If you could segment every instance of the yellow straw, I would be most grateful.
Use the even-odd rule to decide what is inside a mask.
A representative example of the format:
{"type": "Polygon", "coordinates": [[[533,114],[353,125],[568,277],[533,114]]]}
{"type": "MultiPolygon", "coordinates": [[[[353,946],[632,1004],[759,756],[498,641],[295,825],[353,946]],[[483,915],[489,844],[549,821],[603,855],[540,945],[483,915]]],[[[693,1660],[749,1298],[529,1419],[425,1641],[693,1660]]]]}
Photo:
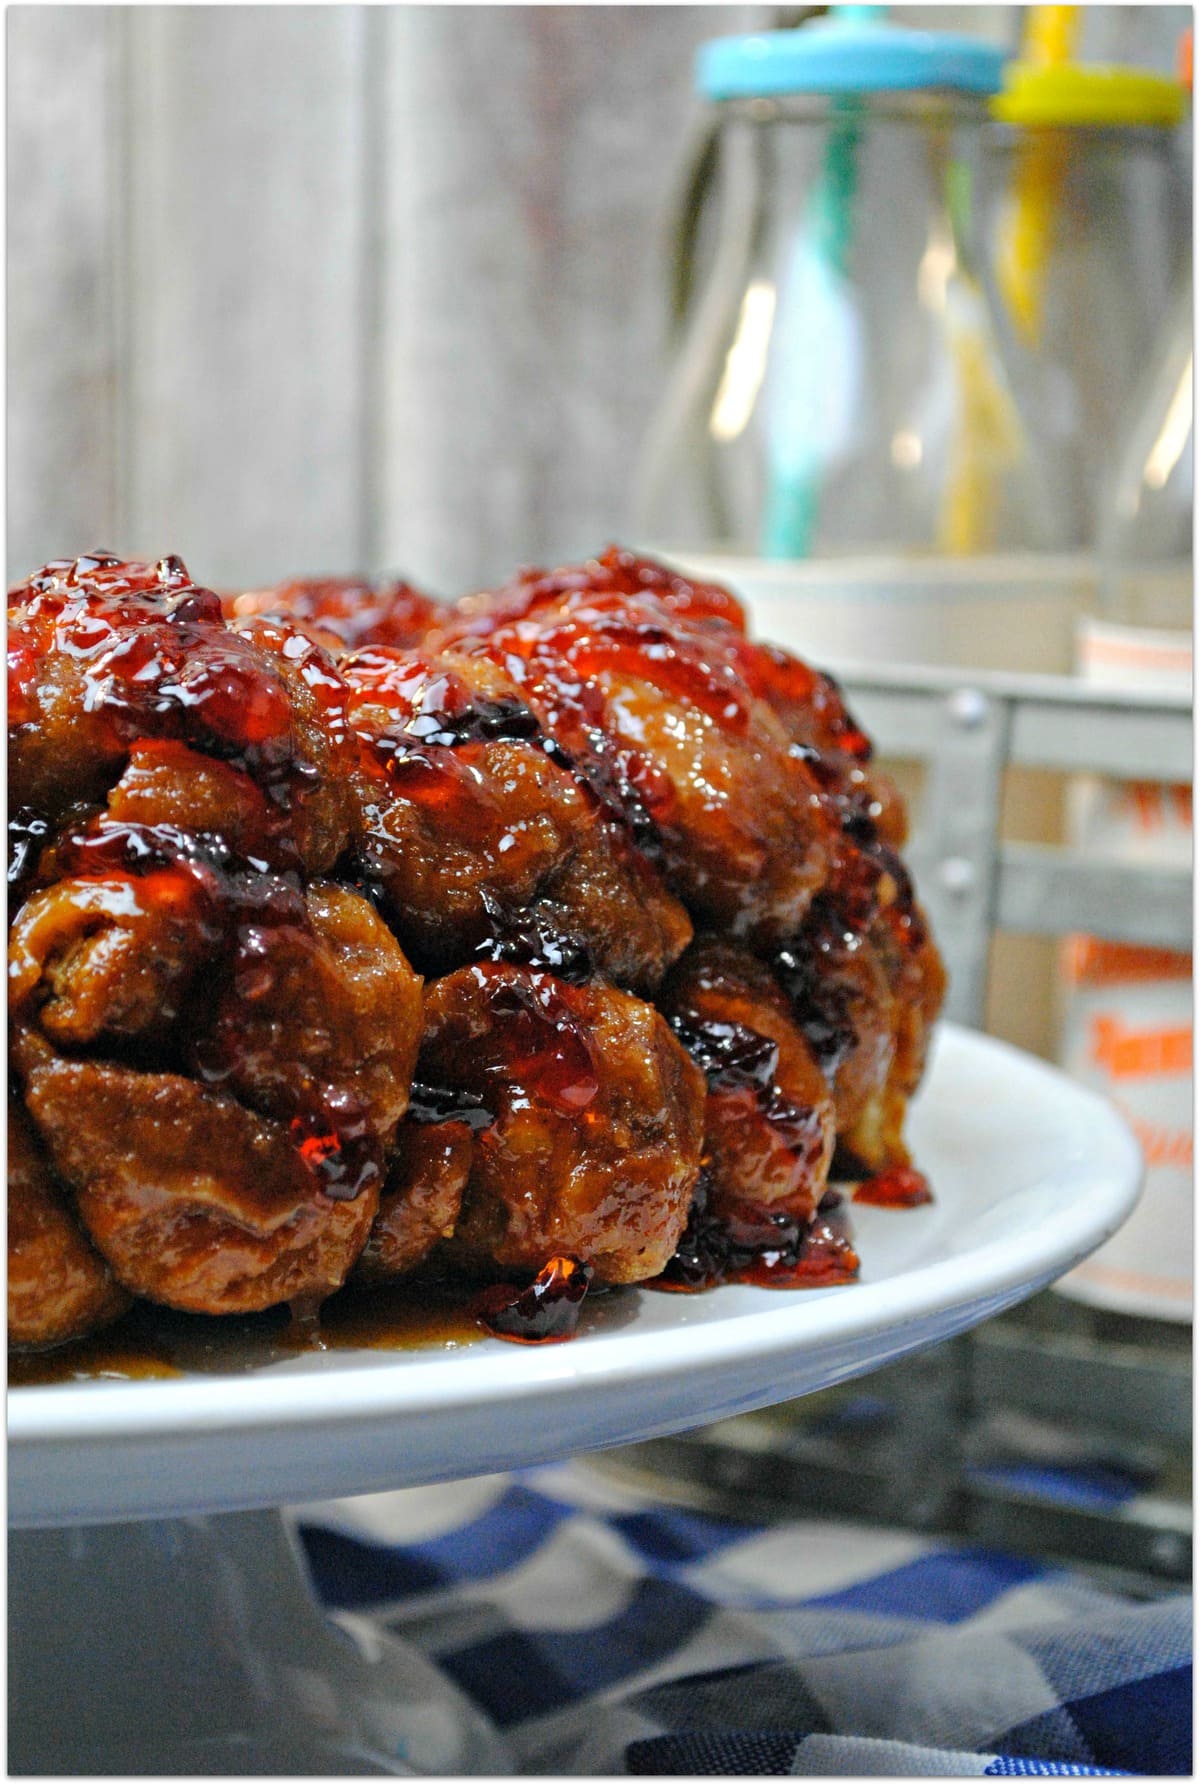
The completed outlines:
{"type": "Polygon", "coordinates": [[[1071,60],[1078,40],[1080,23],[1078,6],[1035,6],[1030,9],[1023,40],[1023,59],[1041,66],[1059,66],[1071,60]]]}
{"type": "MultiPolygon", "coordinates": [[[[998,370],[987,307],[979,280],[971,268],[967,247],[972,196],[969,175],[961,163],[951,162],[942,173],[953,252],[938,307],[942,313],[956,391],[955,415],[936,534],[936,549],[950,555],[971,555],[995,549],[1000,492],[1005,473],[1022,459],[1025,441],[1015,406],[998,370]]],[[[936,141],[930,145],[937,162],[941,157],[936,141]]]]}
{"type": "MultiPolygon", "coordinates": [[[[1033,130],[1019,146],[1012,188],[998,243],[997,276],[1004,301],[1017,330],[1032,348],[1040,341],[1044,307],[1045,278],[1055,219],[1066,166],[1064,138],[1057,132],[1033,130]]],[[[1076,6],[1037,6],[1030,8],[1022,45],[1023,60],[1038,67],[1062,66],[1070,60],[1078,38],[1080,8],[1076,6]]]]}
{"type": "Polygon", "coordinates": [[[955,368],[959,399],[949,473],[939,517],[937,548],[947,555],[971,555],[997,549],[996,526],[1000,483],[1006,471],[1021,460],[1024,434],[1011,397],[995,373],[986,327],[982,294],[975,283],[964,276],[949,317],[948,342],[955,368]]]}

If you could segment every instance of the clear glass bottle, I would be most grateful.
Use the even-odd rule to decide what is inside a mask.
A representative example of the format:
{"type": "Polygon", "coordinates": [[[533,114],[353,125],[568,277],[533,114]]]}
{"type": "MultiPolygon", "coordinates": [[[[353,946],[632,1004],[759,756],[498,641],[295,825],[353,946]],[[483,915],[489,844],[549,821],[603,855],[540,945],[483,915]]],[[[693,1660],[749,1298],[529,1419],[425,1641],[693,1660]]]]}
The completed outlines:
{"type": "Polygon", "coordinates": [[[984,270],[998,320],[1001,351],[1022,413],[1041,445],[1066,548],[1094,550],[1104,516],[1114,455],[1124,441],[1137,384],[1160,335],[1170,297],[1172,271],[1171,194],[1173,137],[1184,108],[1183,88],[1171,79],[1136,68],[1027,61],[1008,65],[1003,93],[993,102],[994,125],[985,135],[980,207],[985,241],[984,270]]]}
{"type": "Polygon", "coordinates": [[[698,63],[699,90],[718,107],[721,174],[718,223],[708,278],[692,310],[667,390],[640,459],[637,506],[639,536],[666,549],[726,551],[775,561],[864,552],[969,554],[1058,544],[1054,504],[1001,366],[989,303],[977,268],[974,200],[976,165],[989,97],[999,86],[1004,52],[977,39],[909,30],[861,17],[877,8],[844,8],[816,25],[704,45],[698,63]]]}

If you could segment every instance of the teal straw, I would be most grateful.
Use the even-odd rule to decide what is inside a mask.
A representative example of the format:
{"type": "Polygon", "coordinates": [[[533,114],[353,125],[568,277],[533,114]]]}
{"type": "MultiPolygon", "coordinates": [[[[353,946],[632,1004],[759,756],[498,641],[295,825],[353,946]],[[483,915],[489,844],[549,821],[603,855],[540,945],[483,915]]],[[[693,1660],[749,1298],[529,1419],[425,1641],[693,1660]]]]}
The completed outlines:
{"type": "MultiPolygon", "coordinates": [[[[843,100],[826,144],[820,178],[813,192],[807,212],[806,227],[795,247],[791,284],[796,285],[799,263],[812,252],[834,290],[845,282],[853,235],[858,176],[861,105],[854,99],[843,100]]],[[[798,442],[778,424],[768,429],[769,483],[761,537],[762,556],[773,560],[810,557],[818,513],[821,472],[819,441],[798,442]]],[[[813,318],[797,315],[781,319],[781,327],[808,331],[813,318]]],[[[810,340],[811,349],[821,352],[820,340],[810,340]]],[[[846,8],[858,12],[876,9],[846,8]]]]}
{"type": "MultiPolygon", "coordinates": [[[[812,254],[825,275],[826,292],[836,303],[838,288],[845,284],[854,234],[863,107],[860,100],[846,96],[839,101],[823,157],[821,173],[807,209],[805,225],[793,251],[790,286],[803,288],[801,274],[806,257],[812,254]]],[[[761,532],[761,554],[768,559],[809,558],[818,516],[821,473],[821,441],[796,441],[787,425],[785,409],[784,423],[768,427],[768,490],[761,532]]],[[[848,4],[831,8],[831,18],[847,29],[870,23],[887,11],[886,5],[848,4]]],[[[814,318],[798,314],[780,319],[779,330],[800,329],[800,340],[814,318]]],[[[817,339],[812,345],[819,354],[822,343],[817,339]]]]}

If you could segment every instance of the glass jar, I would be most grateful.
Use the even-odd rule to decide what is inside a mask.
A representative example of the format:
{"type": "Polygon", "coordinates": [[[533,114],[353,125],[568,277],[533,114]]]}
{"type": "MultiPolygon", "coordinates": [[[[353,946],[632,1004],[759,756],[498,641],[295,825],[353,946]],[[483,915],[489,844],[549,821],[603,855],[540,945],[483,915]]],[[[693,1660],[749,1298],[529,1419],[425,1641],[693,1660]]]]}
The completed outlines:
{"type": "Polygon", "coordinates": [[[860,9],[798,29],[710,42],[699,52],[698,85],[719,110],[720,203],[707,278],[692,305],[669,384],[640,458],[636,511],[640,537],[667,550],[717,550],[777,561],[870,552],[970,554],[1059,544],[1045,481],[1000,363],[989,302],[977,270],[974,216],[976,165],[990,97],[1000,86],[1003,52],[979,40],[864,22],[860,9]]]}
{"type": "Polygon", "coordinates": [[[1125,435],[1134,389],[1163,327],[1176,258],[1171,222],[1172,148],[1185,102],[1181,84],[1143,70],[1083,65],[1048,67],[1017,63],[1006,71],[1005,90],[992,105],[996,123],[986,135],[981,207],[986,245],[983,265],[999,323],[1001,348],[1021,412],[1045,451],[1045,466],[1067,548],[1095,548],[1114,456],[1125,435]]]}

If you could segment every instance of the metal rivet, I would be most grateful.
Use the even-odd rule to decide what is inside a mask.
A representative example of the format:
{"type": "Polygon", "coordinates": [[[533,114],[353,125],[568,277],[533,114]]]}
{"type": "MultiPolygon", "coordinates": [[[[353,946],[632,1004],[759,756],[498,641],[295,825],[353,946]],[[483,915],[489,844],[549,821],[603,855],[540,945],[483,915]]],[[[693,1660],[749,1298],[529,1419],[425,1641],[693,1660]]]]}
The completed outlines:
{"type": "Polygon", "coordinates": [[[944,890],[957,897],[962,897],[971,891],[974,886],[976,877],[973,864],[965,858],[958,856],[943,859],[938,868],[938,878],[944,890]]]}
{"type": "Polygon", "coordinates": [[[987,716],[988,704],[984,696],[977,689],[967,688],[956,691],[951,697],[948,704],[951,717],[955,725],[963,729],[976,729],[983,724],[987,716]]]}

